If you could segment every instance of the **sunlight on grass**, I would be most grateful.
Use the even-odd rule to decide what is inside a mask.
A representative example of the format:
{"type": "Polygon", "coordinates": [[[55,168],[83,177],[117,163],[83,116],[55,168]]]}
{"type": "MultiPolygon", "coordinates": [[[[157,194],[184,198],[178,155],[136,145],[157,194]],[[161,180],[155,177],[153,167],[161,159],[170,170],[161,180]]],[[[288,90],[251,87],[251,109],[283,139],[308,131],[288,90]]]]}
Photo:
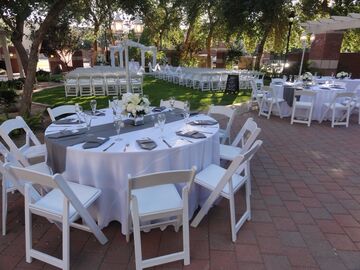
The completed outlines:
{"type": "MultiPolygon", "coordinates": [[[[191,110],[206,110],[210,104],[221,105],[226,105],[248,101],[250,93],[239,92],[238,94],[231,94],[220,92],[212,92],[210,91],[204,92],[166,82],[150,77],[145,77],[144,82],[144,94],[149,96],[151,104],[155,106],[159,105],[161,99],[167,99],[172,96],[179,100],[186,101],[184,100],[189,100],[191,105],[191,110]]],[[[64,104],[70,104],[79,103],[86,109],[90,109],[89,102],[95,97],[70,97],[66,98],[64,94],[64,87],[58,87],[45,90],[33,94],[33,101],[36,102],[47,104],[52,107],[55,107],[64,104]]],[[[107,107],[109,98],[108,96],[97,96],[96,98],[99,108],[107,107]]]]}

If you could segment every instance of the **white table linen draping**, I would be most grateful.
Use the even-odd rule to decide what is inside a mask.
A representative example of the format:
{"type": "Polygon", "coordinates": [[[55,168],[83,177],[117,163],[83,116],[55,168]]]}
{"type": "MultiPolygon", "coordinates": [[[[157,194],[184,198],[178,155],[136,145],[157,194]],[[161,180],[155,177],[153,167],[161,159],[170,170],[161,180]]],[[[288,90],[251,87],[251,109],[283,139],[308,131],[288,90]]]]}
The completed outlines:
{"type": "MultiPolygon", "coordinates": [[[[348,90],[343,89],[339,89],[316,85],[311,87],[311,90],[316,92],[313,111],[312,120],[320,121],[323,114],[325,110],[324,103],[331,103],[335,97],[337,93],[345,92],[348,90]]],[[[285,102],[280,103],[280,109],[283,116],[291,116],[292,108],[285,102]]],[[[277,85],[273,84],[272,86],[278,98],[283,98],[284,85],[277,85]]],[[[311,98],[307,96],[302,96],[300,101],[311,101],[311,98]]],[[[300,110],[297,110],[297,116],[305,115],[305,111],[303,114],[300,110]]],[[[324,118],[327,119],[330,117],[330,113],[324,118]]],[[[291,87],[294,84],[285,84],[291,87]]]]}
{"type": "MultiPolygon", "coordinates": [[[[219,164],[220,160],[219,153],[219,144],[218,125],[206,127],[185,125],[184,119],[166,125],[163,134],[167,142],[174,146],[170,148],[160,139],[161,133],[160,129],[154,127],[127,133],[121,134],[122,141],[118,142],[105,152],[101,151],[112,143],[115,136],[103,145],[97,148],[83,150],[81,144],[73,146],[67,148],[66,162],[65,179],[92,186],[102,189],[102,193],[91,212],[97,219],[101,227],[105,227],[113,220],[119,221],[122,225],[122,233],[126,233],[128,217],[127,211],[128,207],[127,195],[128,185],[127,180],[129,174],[133,176],[169,170],[189,169],[195,165],[198,171],[212,163],[219,164]],[[205,131],[206,139],[189,139],[193,144],[176,136],[175,131],[186,129],[205,131]],[[158,147],[150,151],[141,149],[137,144],[135,139],[150,137],[157,143],[158,147]],[[127,143],[131,144],[124,153],[123,150],[127,143]]],[[[190,194],[190,218],[200,203],[206,199],[208,193],[194,184],[190,194]]],[[[104,110],[107,115],[94,118],[92,125],[99,125],[113,122],[112,111],[104,110]]],[[[51,132],[62,127],[52,125],[46,131],[51,132]]],[[[198,115],[193,119],[212,119],[205,115],[198,115]]],[[[179,192],[182,186],[178,186],[179,192]]]]}
{"type": "Polygon", "coordinates": [[[339,83],[345,83],[346,85],[346,90],[350,92],[351,92],[355,91],[359,86],[360,88],[360,79],[351,79],[347,78],[341,79],[335,79],[331,77],[323,77],[321,78],[316,78],[315,81],[317,83],[323,83],[330,82],[334,82],[334,84],[339,83]]]}

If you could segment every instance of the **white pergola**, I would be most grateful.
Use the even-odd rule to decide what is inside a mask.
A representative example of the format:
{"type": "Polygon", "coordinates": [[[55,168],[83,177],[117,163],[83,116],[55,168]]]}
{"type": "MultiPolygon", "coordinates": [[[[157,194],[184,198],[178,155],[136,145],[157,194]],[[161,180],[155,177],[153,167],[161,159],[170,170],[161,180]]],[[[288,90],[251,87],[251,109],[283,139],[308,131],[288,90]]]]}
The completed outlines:
{"type": "Polygon", "coordinates": [[[119,54],[119,64],[122,69],[124,66],[123,52],[125,52],[125,61],[126,79],[127,85],[126,83],[126,88],[128,93],[131,92],[130,89],[130,80],[129,59],[129,47],[135,47],[140,48],[141,52],[141,68],[142,66],[145,70],[145,52],[147,51],[151,51],[153,55],[153,64],[155,67],[156,63],[156,55],[157,51],[156,47],[152,46],[146,46],[137,42],[135,42],[131,40],[126,39],[121,41],[118,45],[114,46],[110,46],[110,50],[111,66],[115,68],[115,53],[118,52],[119,54]]]}
{"type": "Polygon", "coordinates": [[[155,46],[146,46],[137,42],[136,42],[129,40],[123,40],[119,45],[115,46],[110,46],[110,50],[111,66],[115,66],[115,53],[118,52],[119,54],[119,65],[122,69],[124,67],[124,63],[123,54],[124,50],[126,52],[125,57],[126,58],[128,47],[135,47],[140,49],[141,53],[141,67],[145,68],[145,52],[152,52],[153,59],[152,60],[152,65],[155,66],[156,64],[156,60],[157,50],[155,46]]]}
{"type": "Polygon", "coordinates": [[[317,20],[311,21],[307,21],[303,23],[299,24],[309,33],[311,33],[318,34],[328,32],[335,31],[351,29],[360,28],[360,13],[351,13],[347,16],[332,16],[329,18],[325,18],[317,20]]]}

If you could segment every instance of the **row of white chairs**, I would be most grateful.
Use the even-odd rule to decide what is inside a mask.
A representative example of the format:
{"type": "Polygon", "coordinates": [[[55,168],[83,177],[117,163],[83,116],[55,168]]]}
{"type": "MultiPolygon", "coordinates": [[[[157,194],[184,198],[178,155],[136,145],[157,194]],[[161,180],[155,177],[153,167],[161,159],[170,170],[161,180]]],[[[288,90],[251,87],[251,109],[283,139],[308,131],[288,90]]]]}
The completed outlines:
{"type": "MultiPolygon", "coordinates": [[[[101,74],[70,74],[65,77],[65,97],[80,96],[102,96],[106,95],[111,96],[116,96],[121,95],[127,92],[127,84],[126,77],[115,74],[109,74],[105,75],[101,74]]],[[[130,78],[130,90],[134,93],[143,93],[143,75],[132,75],[130,78]]]]}
{"type": "MultiPolygon", "coordinates": [[[[188,194],[194,182],[210,190],[211,194],[192,222],[193,227],[197,226],[219,196],[229,199],[232,239],[236,242],[236,235],[243,223],[251,218],[250,196],[251,192],[250,173],[250,160],[263,143],[255,140],[261,131],[250,117],[240,131],[231,145],[220,145],[220,158],[231,161],[229,168],[225,169],[213,163],[195,175],[195,169],[180,171],[172,171],[134,177],[129,177],[129,210],[134,238],[136,270],[178,260],[184,260],[185,265],[190,264],[190,245],[188,207],[188,194]],[[182,224],[183,230],[183,250],[179,252],[145,260],[143,260],[141,250],[141,235],[139,231],[170,224],[174,225],[177,231],[182,224]],[[241,187],[245,187],[246,195],[246,210],[238,222],[235,218],[235,203],[234,195],[241,187]],[[177,191],[175,184],[184,183],[181,195],[177,191]],[[151,225],[141,225],[152,220],[162,220],[158,223],[151,223],[151,225]],[[178,217],[174,220],[166,219],[174,216],[178,217]],[[159,194],[167,194],[168,196],[159,196],[159,194]]],[[[33,134],[21,117],[16,118],[5,122],[0,127],[0,135],[6,142],[8,149],[0,144],[0,153],[4,156],[5,164],[0,164],[0,171],[3,176],[3,218],[3,234],[6,233],[6,201],[8,191],[16,189],[25,196],[25,210],[26,260],[29,264],[35,258],[64,269],[70,269],[70,235],[69,226],[92,232],[102,245],[108,241],[86,209],[101,195],[101,190],[93,187],[67,182],[60,173],[54,175],[43,161],[34,165],[23,164],[21,160],[27,160],[20,148],[14,147],[7,137],[10,132],[16,129],[25,129],[27,134],[33,134]],[[34,249],[32,243],[32,226],[31,217],[34,214],[42,216],[57,224],[61,227],[63,235],[63,258],[59,259],[34,249]],[[34,188],[33,184],[39,185],[49,191],[45,193],[39,192],[34,188]],[[80,217],[85,224],[74,223],[80,217]]],[[[130,226],[126,236],[129,240],[130,226]]],[[[43,152],[37,156],[44,156],[43,152]]],[[[34,143],[38,144],[36,139],[34,143]]]]}
{"type": "MultiPolygon", "coordinates": [[[[357,111],[359,125],[360,123],[360,98],[358,97],[356,92],[341,92],[336,94],[331,102],[323,103],[324,111],[321,116],[320,123],[325,119],[329,112],[331,112],[331,127],[339,125],[348,127],[351,113],[357,111]]],[[[294,90],[293,104],[290,123],[303,123],[309,126],[311,125],[312,117],[316,95],[316,91],[306,90],[298,88],[294,90]],[[307,112],[306,116],[302,115],[297,118],[297,109],[307,112]],[[301,96],[307,96],[307,101],[301,101],[301,96]]],[[[259,107],[259,116],[262,115],[269,119],[275,105],[281,119],[283,117],[281,113],[280,104],[286,101],[282,98],[279,98],[272,87],[268,86],[264,86],[259,89],[254,82],[251,82],[252,88],[252,101],[259,107]]]]}

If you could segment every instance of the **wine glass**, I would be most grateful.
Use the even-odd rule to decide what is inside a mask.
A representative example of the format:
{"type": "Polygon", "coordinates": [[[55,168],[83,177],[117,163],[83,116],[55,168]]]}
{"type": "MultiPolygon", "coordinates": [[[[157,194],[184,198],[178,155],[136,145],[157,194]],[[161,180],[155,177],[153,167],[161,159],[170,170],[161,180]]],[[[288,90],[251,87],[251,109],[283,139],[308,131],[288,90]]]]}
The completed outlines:
{"type": "Polygon", "coordinates": [[[90,131],[92,118],[90,115],[84,114],[83,113],[85,122],[88,132],[90,131]]]}
{"type": "Polygon", "coordinates": [[[171,107],[171,111],[175,110],[174,109],[175,101],[175,96],[174,98],[173,96],[169,98],[169,102],[171,107]]]}
{"type": "Polygon", "coordinates": [[[83,122],[81,120],[81,115],[83,111],[82,105],[81,107],[77,102],[75,105],[75,112],[78,118],[79,123],[83,122]]]}
{"type": "Polygon", "coordinates": [[[163,133],[165,125],[166,119],[166,118],[165,114],[161,113],[162,114],[158,114],[157,118],[158,126],[160,127],[161,133],[161,137],[159,138],[164,138],[163,133]]]}
{"type": "Polygon", "coordinates": [[[95,115],[96,111],[97,103],[95,99],[94,99],[90,101],[91,111],[92,109],[92,114],[95,115]]]}
{"type": "Polygon", "coordinates": [[[121,115],[115,115],[114,118],[114,124],[117,134],[117,139],[116,137],[115,141],[121,141],[122,139],[120,137],[120,131],[122,126],[123,128],[123,123],[121,115]]]}
{"type": "Polygon", "coordinates": [[[185,101],[184,104],[184,116],[185,122],[187,125],[188,121],[188,120],[190,116],[190,103],[187,101],[185,101]]]}

